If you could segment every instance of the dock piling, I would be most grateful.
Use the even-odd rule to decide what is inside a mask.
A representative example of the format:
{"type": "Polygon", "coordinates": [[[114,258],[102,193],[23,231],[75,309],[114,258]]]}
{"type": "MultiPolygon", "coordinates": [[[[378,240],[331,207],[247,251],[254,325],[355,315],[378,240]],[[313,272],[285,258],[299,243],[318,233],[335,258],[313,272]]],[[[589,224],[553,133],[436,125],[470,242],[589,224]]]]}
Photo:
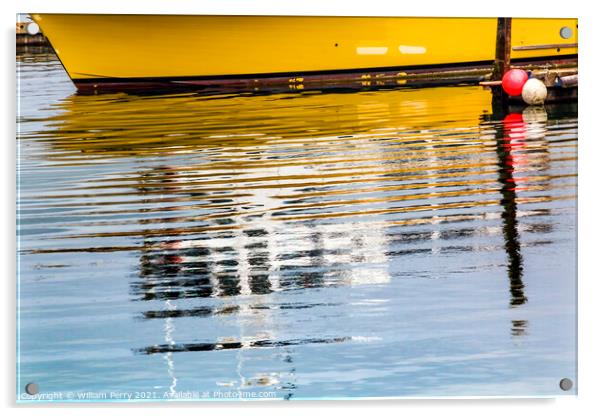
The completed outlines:
{"type": "Polygon", "coordinates": [[[511,39],[511,18],[498,18],[497,22],[496,51],[493,78],[495,80],[501,80],[504,74],[510,67],[511,39]]]}
{"type": "Polygon", "coordinates": [[[492,80],[500,83],[500,88],[492,88],[492,106],[499,111],[507,106],[508,98],[501,87],[501,81],[505,73],[510,67],[511,37],[511,18],[498,18],[497,21],[496,44],[496,49],[494,65],[492,76],[492,80]]]}

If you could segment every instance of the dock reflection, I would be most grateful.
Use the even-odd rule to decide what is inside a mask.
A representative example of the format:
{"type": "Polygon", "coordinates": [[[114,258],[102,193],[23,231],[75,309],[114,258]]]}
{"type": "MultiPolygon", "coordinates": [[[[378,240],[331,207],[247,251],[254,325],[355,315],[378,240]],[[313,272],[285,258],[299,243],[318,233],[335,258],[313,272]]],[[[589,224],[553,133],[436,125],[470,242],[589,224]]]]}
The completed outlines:
{"type": "MultiPolygon", "coordinates": [[[[504,244],[508,260],[507,269],[510,295],[509,304],[511,308],[516,308],[527,303],[528,299],[523,278],[524,268],[524,261],[521,251],[521,246],[518,216],[519,211],[518,204],[520,192],[531,190],[525,184],[524,172],[535,169],[548,170],[550,166],[550,159],[547,151],[535,160],[530,156],[533,152],[532,148],[547,149],[547,115],[545,107],[528,107],[521,110],[507,113],[497,114],[501,121],[495,135],[496,139],[496,150],[498,157],[499,181],[502,186],[500,191],[502,196],[501,203],[503,209],[502,213],[504,244]],[[521,171],[517,177],[516,171],[521,171]]],[[[530,322],[525,319],[516,319],[511,321],[511,335],[516,336],[525,336],[530,322]]],[[[544,176],[538,184],[539,189],[550,189],[550,179],[544,176]]],[[[543,223],[535,225],[538,231],[548,233],[552,231],[549,225],[543,223]]],[[[550,215],[549,210],[543,209],[541,214],[550,215]]]]}
{"type": "Polygon", "coordinates": [[[503,128],[497,133],[497,151],[499,159],[499,180],[502,185],[501,192],[502,196],[501,203],[503,210],[502,216],[503,222],[503,232],[508,260],[508,273],[511,297],[510,302],[511,306],[518,306],[523,304],[528,300],[524,293],[523,272],[523,261],[520,250],[517,216],[517,194],[516,190],[517,184],[513,175],[516,163],[512,152],[513,146],[518,147],[523,145],[526,138],[526,127],[522,115],[517,113],[507,115],[503,122],[503,128]]]}

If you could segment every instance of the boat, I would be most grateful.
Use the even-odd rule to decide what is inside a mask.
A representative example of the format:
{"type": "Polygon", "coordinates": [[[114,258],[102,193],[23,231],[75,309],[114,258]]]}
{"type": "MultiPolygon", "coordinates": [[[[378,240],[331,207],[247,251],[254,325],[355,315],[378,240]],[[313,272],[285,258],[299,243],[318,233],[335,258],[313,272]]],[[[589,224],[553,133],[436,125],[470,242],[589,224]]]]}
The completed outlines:
{"type": "MultiPolygon", "coordinates": [[[[346,17],[294,16],[140,15],[82,14],[33,14],[33,18],[48,39],[72,81],[80,91],[89,91],[174,88],[227,88],[255,91],[278,86],[291,90],[304,90],[316,88],[383,87],[424,83],[482,82],[490,74],[495,55],[497,18],[346,17]]],[[[577,61],[578,19],[540,18],[514,18],[512,22],[512,63],[516,65],[575,65],[577,61]]]]}

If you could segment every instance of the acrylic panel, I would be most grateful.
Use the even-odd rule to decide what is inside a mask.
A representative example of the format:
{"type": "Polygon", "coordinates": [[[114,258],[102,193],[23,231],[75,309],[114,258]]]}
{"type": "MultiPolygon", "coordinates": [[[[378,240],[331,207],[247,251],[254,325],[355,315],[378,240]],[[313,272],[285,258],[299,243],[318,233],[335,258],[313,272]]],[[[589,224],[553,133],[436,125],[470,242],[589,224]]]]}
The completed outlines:
{"type": "Polygon", "coordinates": [[[576,394],[577,56],[577,19],[370,18],[258,16],[33,15],[19,15],[17,26],[17,320],[17,402],[107,401],[348,399],[459,396],[551,396],[576,394]],[[501,77],[515,70],[518,93],[505,93],[511,85],[501,77]],[[542,92],[543,103],[527,104],[542,92]]]}

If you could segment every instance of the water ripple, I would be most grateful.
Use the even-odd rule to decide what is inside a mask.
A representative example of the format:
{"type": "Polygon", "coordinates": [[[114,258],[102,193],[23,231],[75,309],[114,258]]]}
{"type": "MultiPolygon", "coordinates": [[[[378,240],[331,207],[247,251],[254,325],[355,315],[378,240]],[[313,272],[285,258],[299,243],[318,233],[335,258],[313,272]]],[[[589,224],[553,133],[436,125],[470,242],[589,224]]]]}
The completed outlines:
{"type": "MultiPolygon", "coordinates": [[[[541,329],[530,321],[548,313],[541,299],[557,302],[562,284],[550,277],[547,290],[537,277],[571,265],[576,196],[577,114],[574,106],[519,109],[509,114],[492,113],[490,92],[474,86],[333,93],[207,95],[187,93],[141,96],[122,94],[76,95],[51,54],[20,57],[21,106],[18,118],[19,174],[18,219],[22,333],[22,372],[59,389],[75,389],[93,367],[100,373],[97,389],[103,390],[120,377],[123,388],[147,389],[150,382],[171,393],[200,384],[208,389],[272,387],[290,396],[338,395],[344,382],[322,380],[326,364],[338,375],[363,370],[366,394],[378,394],[412,374],[411,366],[394,367],[394,362],[420,362],[425,373],[440,349],[450,348],[449,356],[463,356],[466,367],[449,367],[450,374],[470,374],[467,386],[482,378],[471,365],[473,358],[492,355],[479,347],[495,339],[504,364],[516,355],[512,342],[541,329]],[[123,356],[132,357],[119,377],[106,363],[123,356]],[[42,371],[55,360],[62,360],[67,377],[42,371]],[[80,349],[73,362],[66,358],[74,344],[80,349]],[[379,361],[383,371],[367,371],[379,361]],[[33,341],[44,339],[44,353],[33,341]],[[98,343],[113,345],[104,354],[98,343]],[[163,356],[164,362],[149,361],[153,355],[163,356]]],[[[412,378],[428,388],[435,386],[437,377],[412,378]]],[[[506,370],[497,369],[500,378],[509,379],[506,370]]],[[[548,331],[540,339],[556,339],[548,331]]],[[[528,355],[540,356],[537,348],[528,355]]]]}

